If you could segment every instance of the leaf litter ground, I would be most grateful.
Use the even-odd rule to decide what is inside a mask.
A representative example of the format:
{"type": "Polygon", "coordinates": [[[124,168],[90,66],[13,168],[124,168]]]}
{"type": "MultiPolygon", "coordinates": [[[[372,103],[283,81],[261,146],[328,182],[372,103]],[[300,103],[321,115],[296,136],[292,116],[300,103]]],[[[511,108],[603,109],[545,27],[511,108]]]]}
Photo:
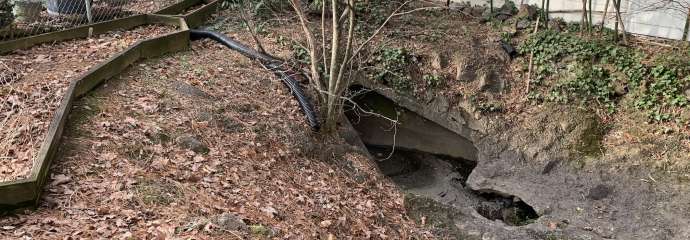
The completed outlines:
{"type": "MultiPolygon", "coordinates": [[[[374,164],[358,150],[349,147],[339,140],[324,140],[310,131],[296,102],[282,84],[270,73],[238,54],[211,42],[205,41],[192,44],[192,50],[140,63],[77,102],[59,155],[52,169],[52,181],[47,184],[41,206],[36,211],[0,219],[0,236],[15,238],[154,238],[161,239],[194,237],[199,239],[284,238],[306,239],[337,237],[407,239],[413,237],[428,238],[428,233],[418,228],[405,214],[402,195],[392,182],[381,175],[374,164]]],[[[282,55],[287,51],[268,45],[268,51],[282,55]]],[[[235,36],[248,43],[248,36],[235,36]]]]}
{"type": "Polygon", "coordinates": [[[96,36],[94,38],[73,40],[52,44],[45,44],[24,50],[18,50],[7,55],[0,56],[0,68],[4,72],[0,76],[0,149],[0,182],[9,181],[26,178],[31,170],[34,161],[54,113],[58,107],[70,82],[94,66],[128,47],[138,40],[166,33],[171,31],[172,27],[151,25],[122,32],[117,31],[96,36]]]}

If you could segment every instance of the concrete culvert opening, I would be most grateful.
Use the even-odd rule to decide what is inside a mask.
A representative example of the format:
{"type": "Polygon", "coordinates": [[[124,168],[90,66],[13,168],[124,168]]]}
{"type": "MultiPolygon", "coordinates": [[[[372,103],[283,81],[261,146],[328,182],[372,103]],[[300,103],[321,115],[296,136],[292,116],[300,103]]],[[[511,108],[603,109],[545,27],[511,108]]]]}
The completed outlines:
{"type": "Polygon", "coordinates": [[[495,193],[475,191],[465,184],[477,164],[476,159],[477,150],[471,141],[409,110],[399,106],[391,100],[380,94],[358,87],[354,87],[350,90],[357,93],[352,98],[358,107],[351,104],[345,107],[345,113],[370,153],[374,157],[381,172],[389,177],[406,192],[422,196],[437,202],[458,208],[471,208],[486,219],[501,221],[508,225],[519,226],[531,223],[539,217],[533,208],[518,197],[495,193]],[[398,120],[400,124],[396,127],[386,118],[398,120]]]}

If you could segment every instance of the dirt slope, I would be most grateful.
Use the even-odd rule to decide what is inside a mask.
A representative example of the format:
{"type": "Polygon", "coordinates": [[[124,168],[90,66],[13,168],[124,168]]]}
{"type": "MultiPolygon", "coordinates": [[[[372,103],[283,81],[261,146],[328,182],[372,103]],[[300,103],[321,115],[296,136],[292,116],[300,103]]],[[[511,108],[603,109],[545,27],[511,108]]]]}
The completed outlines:
{"type": "Polygon", "coordinates": [[[406,239],[415,236],[425,237],[405,215],[402,195],[390,181],[380,176],[377,169],[364,156],[339,142],[330,143],[311,133],[296,103],[282,85],[268,72],[237,54],[210,42],[194,43],[191,51],[143,62],[120,75],[77,103],[59,155],[52,170],[52,180],[46,187],[42,204],[36,211],[0,219],[1,238],[165,238],[227,239],[284,237],[302,239],[327,238],[330,234],[341,237],[406,239]]]}

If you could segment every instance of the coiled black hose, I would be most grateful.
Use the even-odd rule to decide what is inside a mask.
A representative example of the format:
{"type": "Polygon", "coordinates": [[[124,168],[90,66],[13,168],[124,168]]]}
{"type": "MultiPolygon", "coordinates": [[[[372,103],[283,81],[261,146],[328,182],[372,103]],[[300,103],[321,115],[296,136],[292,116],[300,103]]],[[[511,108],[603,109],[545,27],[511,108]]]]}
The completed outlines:
{"type": "Polygon", "coordinates": [[[281,79],[285,86],[290,89],[291,92],[298,102],[307,119],[308,123],[314,131],[318,131],[320,128],[320,123],[314,110],[310,102],[300,87],[298,82],[294,79],[288,68],[282,68],[285,66],[284,62],[268,55],[259,52],[249,47],[222,34],[216,32],[205,30],[190,30],[190,40],[196,40],[208,38],[216,41],[235,51],[236,51],[253,60],[257,60],[274,73],[277,77],[281,79]]]}

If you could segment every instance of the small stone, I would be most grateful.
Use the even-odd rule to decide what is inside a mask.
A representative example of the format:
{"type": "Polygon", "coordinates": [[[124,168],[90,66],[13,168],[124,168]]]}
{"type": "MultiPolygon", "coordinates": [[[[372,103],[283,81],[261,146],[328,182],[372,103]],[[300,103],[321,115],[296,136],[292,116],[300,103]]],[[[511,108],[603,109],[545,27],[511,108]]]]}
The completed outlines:
{"type": "Polygon", "coordinates": [[[686,98],[690,99],[690,88],[686,89],[684,92],[684,96],[685,94],[686,98]]]}
{"type": "Polygon", "coordinates": [[[218,226],[224,230],[229,231],[237,231],[246,232],[250,229],[249,228],[243,220],[238,216],[232,213],[224,213],[217,217],[217,218],[215,222],[218,226]]]}
{"type": "Polygon", "coordinates": [[[509,43],[502,40],[500,42],[500,46],[511,59],[517,56],[518,54],[517,50],[509,43]]]}
{"type": "Polygon", "coordinates": [[[269,206],[259,209],[263,212],[268,216],[272,218],[274,218],[276,217],[278,213],[276,209],[272,207],[269,206]]]}
{"type": "Polygon", "coordinates": [[[319,225],[323,228],[327,228],[331,226],[332,225],[332,221],[328,220],[323,220],[325,221],[321,221],[319,225]]]}
{"type": "Polygon", "coordinates": [[[498,14],[494,17],[496,20],[503,21],[508,20],[511,16],[512,15],[500,13],[498,14]]]}
{"type": "Polygon", "coordinates": [[[515,28],[513,24],[507,24],[509,25],[505,25],[502,27],[502,31],[507,34],[511,36],[511,37],[515,35],[517,32],[517,28],[515,28]]]}
{"type": "Polygon", "coordinates": [[[211,151],[210,150],[207,146],[200,141],[194,137],[190,136],[185,136],[178,139],[179,145],[182,147],[190,150],[200,154],[207,154],[211,151]]]}

